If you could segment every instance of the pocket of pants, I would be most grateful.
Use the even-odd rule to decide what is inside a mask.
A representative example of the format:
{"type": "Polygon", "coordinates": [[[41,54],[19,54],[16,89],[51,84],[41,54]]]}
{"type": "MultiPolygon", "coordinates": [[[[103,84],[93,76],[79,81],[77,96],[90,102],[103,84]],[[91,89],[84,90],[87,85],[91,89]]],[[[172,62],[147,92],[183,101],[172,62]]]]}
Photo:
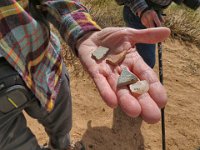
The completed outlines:
{"type": "Polygon", "coordinates": [[[0,92],[0,112],[5,113],[3,114],[10,112],[15,109],[19,108],[26,104],[28,101],[27,97],[25,93],[26,89],[22,86],[21,85],[18,85],[11,87],[3,90],[3,91],[0,92]]]}

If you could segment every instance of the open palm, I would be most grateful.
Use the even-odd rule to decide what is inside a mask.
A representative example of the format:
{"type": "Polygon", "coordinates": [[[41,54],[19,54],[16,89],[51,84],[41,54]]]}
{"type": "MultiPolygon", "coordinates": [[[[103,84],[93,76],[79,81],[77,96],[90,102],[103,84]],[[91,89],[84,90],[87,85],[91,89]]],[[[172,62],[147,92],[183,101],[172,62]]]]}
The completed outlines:
{"type": "Polygon", "coordinates": [[[81,62],[89,73],[94,81],[103,99],[107,105],[113,108],[120,106],[124,112],[128,115],[132,117],[136,117],[140,115],[146,122],[150,123],[154,123],[160,120],[160,108],[164,107],[166,103],[167,99],[166,91],[159,81],[154,71],[149,67],[147,65],[140,56],[135,49],[135,43],[154,43],[161,42],[169,36],[170,32],[169,28],[156,28],[141,30],[137,30],[129,28],[118,28],[110,27],[93,33],[89,36],[80,42],[80,43],[77,47],[79,55],[81,62]],[[130,92],[127,87],[117,88],[117,82],[120,72],[123,67],[127,67],[130,71],[137,75],[140,80],[146,80],[149,82],[150,88],[148,92],[139,96],[133,96],[130,92]],[[107,63],[106,64],[106,60],[96,61],[91,57],[92,53],[98,46],[108,47],[110,50],[109,52],[115,54],[119,53],[124,50],[128,50],[124,60],[117,66],[113,66],[107,63]]]}

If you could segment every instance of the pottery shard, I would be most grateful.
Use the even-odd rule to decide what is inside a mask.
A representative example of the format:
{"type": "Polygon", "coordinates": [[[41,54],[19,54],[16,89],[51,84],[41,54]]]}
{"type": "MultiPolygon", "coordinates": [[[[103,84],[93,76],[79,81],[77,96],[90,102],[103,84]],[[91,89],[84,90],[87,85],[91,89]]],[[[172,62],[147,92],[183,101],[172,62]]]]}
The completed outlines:
{"type": "Polygon", "coordinates": [[[124,59],[126,55],[127,51],[123,50],[125,51],[122,51],[121,53],[114,55],[108,55],[107,60],[106,58],[106,62],[110,64],[115,66],[121,63],[124,59]]]}
{"type": "Polygon", "coordinates": [[[131,72],[126,68],[124,68],[123,67],[122,72],[119,78],[118,79],[117,86],[119,87],[124,86],[135,83],[139,80],[136,75],[131,72]]]}
{"type": "Polygon", "coordinates": [[[104,56],[105,58],[106,53],[107,54],[109,50],[110,49],[102,46],[100,46],[92,53],[92,57],[97,60],[101,60],[104,56]]]}
{"type": "Polygon", "coordinates": [[[147,81],[145,80],[141,80],[143,81],[139,81],[133,84],[129,85],[130,91],[133,93],[141,94],[146,93],[149,89],[149,85],[147,81]]]}

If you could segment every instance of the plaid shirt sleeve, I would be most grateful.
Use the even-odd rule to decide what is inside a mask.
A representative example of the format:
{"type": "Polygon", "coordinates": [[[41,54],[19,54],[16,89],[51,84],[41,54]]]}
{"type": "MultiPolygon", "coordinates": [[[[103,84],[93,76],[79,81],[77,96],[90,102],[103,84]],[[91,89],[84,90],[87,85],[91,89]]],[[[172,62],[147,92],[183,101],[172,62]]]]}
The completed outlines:
{"type": "Polygon", "coordinates": [[[100,30],[100,27],[93,21],[86,8],[81,4],[79,0],[40,0],[41,2],[41,6],[40,6],[42,10],[45,10],[48,21],[52,23],[58,30],[63,38],[69,45],[75,53],[76,54],[78,53],[77,52],[75,48],[76,41],[83,35],[88,32],[100,30]]]}

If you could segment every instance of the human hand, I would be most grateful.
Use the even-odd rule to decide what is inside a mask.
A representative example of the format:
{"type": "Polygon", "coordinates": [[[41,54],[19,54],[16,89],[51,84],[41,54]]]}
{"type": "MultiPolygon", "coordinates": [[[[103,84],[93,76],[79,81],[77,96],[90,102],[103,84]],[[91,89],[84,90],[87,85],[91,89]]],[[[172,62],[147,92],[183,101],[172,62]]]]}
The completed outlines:
{"type": "Polygon", "coordinates": [[[168,28],[161,27],[142,30],[137,30],[129,28],[121,28],[109,27],[111,28],[106,28],[100,31],[94,32],[82,38],[78,43],[76,47],[78,51],[81,62],[89,73],[94,81],[99,91],[101,96],[108,106],[114,108],[120,106],[123,111],[128,115],[132,117],[136,117],[140,115],[146,122],[151,123],[155,123],[159,121],[161,116],[160,109],[166,105],[167,97],[165,89],[159,81],[154,71],[146,64],[138,53],[135,49],[135,43],[154,43],[161,42],[169,36],[170,32],[168,28]],[[137,75],[140,80],[147,80],[149,84],[150,88],[148,92],[139,96],[135,97],[129,91],[128,87],[117,88],[117,82],[120,72],[123,67],[127,67],[130,71],[137,75]],[[117,66],[113,66],[106,63],[106,60],[96,61],[91,57],[92,53],[98,46],[103,46],[109,48],[111,53],[119,53],[122,51],[127,50],[129,51],[126,55],[122,63],[117,66]]]}
{"type": "Polygon", "coordinates": [[[153,10],[148,10],[146,11],[145,11],[141,17],[141,21],[144,26],[148,28],[157,27],[161,27],[163,22],[164,22],[164,20],[162,16],[159,17],[157,13],[153,10]]]}

